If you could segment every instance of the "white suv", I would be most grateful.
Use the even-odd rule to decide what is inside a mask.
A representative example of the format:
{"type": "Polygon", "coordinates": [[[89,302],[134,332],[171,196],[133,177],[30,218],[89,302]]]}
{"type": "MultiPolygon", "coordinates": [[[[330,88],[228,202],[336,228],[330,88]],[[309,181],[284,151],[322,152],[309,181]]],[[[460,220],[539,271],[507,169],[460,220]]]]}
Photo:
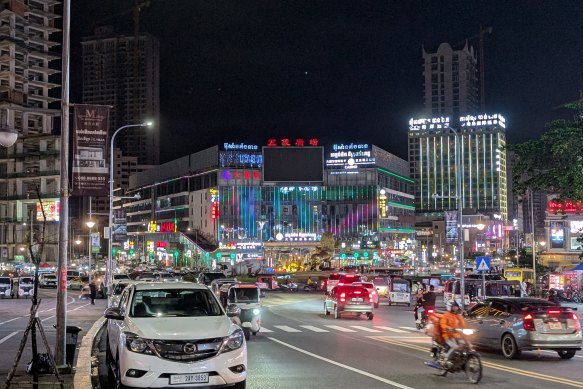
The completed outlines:
{"type": "Polygon", "coordinates": [[[109,307],[103,315],[108,318],[107,361],[111,375],[115,380],[115,387],[187,387],[230,386],[241,389],[245,388],[247,371],[247,351],[243,331],[228,318],[238,314],[235,309],[227,315],[212,292],[206,286],[184,282],[174,283],[142,283],[130,285],[124,289],[117,307],[109,307]]]}

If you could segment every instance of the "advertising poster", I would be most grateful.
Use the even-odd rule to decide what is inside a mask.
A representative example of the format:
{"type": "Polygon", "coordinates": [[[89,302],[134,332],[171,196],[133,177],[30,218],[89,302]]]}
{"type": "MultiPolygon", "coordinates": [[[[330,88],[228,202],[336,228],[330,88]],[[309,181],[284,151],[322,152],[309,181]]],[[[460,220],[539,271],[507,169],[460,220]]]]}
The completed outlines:
{"type": "Polygon", "coordinates": [[[556,249],[560,249],[564,248],[565,244],[565,235],[564,226],[562,222],[550,222],[550,234],[551,248],[556,249]]]}
{"type": "Polygon", "coordinates": [[[445,211],[445,220],[446,242],[449,243],[456,243],[458,240],[457,214],[457,211],[445,211]]]}
{"type": "Polygon", "coordinates": [[[86,196],[107,196],[109,192],[108,182],[109,178],[108,164],[106,163],[108,146],[109,110],[108,106],[75,105],[74,114],[73,149],[73,195],[86,196]]]}
{"type": "Polygon", "coordinates": [[[114,211],[113,237],[113,242],[123,242],[128,239],[127,234],[127,220],[126,216],[125,211],[121,209],[118,209],[114,211]]]}

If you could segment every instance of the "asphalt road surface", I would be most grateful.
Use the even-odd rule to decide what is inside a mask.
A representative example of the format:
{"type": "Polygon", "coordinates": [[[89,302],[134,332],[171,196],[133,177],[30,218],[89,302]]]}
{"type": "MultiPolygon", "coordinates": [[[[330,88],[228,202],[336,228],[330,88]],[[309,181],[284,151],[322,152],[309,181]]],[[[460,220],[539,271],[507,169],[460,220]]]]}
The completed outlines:
{"type": "MultiPolygon", "coordinates": [[[[382,305],[376,310],[374,319],[370,321],[363,317],[346,316],[339,320],[323,314],[323,294],[296,293],[271,293],[264,299],[263,330],[249,341],[249,363],[248,388],[258,389],[337,388],[428,388],[432,387],[463,388],[471,386],[463,373],[439,377],[434,375],[435,370],[424,366],[423,362],[428,359],[430,339],[414,327],[412,307],[382,305]]],[[[561,360],[555,352],[525,352],[520,360],[506,360],[499,352],[480,350],[484,365],[483,378],[479,385],[482,388],[583,388],[583,353],[579,352],[572,360],[561,360]]],[[[102,365],[102,387],[107,387],[105,370],[102,365]]],[[[103,351],[100,356],[102,361],[104,357],[103,351]]]]}
{"type": "MultiPolygon", "coordinates": [[[[30,320],[31,299],[0,299],[0,375],[6,378],[14,362],[24,332],[30,320]]],[[[67,306],[67,325],[80,327],[83,331],[79,333],[77,346],[78,348],[85,333],[102,314],[106,305],[106,300],[95,300],[96,304],[91,306],[89,300],[79,300],[80,291],[68,291],[67,306]]],[[[56,289],[39,289],[39,297],[42,301],[38,311],[50,348],[54,353],[56,331],[53,326],[56,322],[56,289]]],[[[21,380],[28,375],[25,371],[26,365],[32,358],[30,335],[17,369],[17,381],[21,380]]],[[[37,330],[37,343],[40,354],[46,352],[40,335],[37,330]]],[[[48,381],[52,381],[49,376],[48,381]]]]}

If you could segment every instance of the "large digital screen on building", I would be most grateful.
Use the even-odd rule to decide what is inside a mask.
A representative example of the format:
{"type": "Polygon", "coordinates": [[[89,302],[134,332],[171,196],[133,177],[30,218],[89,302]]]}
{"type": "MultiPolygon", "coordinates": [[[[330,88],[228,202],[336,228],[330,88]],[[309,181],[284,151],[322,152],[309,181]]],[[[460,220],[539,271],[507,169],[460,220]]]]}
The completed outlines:
{"type": "Polygon", "coordinates": [[[565,238],[564,230],[564,226],[562,222],[551,222],[550,229],[550,234],[551,248],[556,249],[560,249],[564,248],[565,238]]]}
{"type": "Polygon", "coordinates": [[[40,202],[36,202],[36,221],[43,222],[46,217],[46,221],[59,221],[60,209],[60,200],[52,200],[48,201],[42,201],[42,208],[40,202]]]}
{"type": "Polygon", "coordinates": [[[323,168],[324,160],[324,152],[322,147],[263,147],[263,182],[322,182],[324,172],[323,168]]]}

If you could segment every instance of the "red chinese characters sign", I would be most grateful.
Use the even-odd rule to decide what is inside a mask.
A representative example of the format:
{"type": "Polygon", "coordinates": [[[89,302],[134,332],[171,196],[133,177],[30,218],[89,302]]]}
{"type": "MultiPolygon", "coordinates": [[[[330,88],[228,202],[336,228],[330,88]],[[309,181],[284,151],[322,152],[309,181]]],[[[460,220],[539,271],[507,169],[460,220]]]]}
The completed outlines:
{"type": "Polygon", "coordinates": [[[220,203],[216,202],[212,204],[211,209],[211,218],[214,220],[218,219],[219,215],[220,216],[219,208],[219,204],[220,203]]]}
{"type": "Polygon", "coordinates": [[[318,146],[319,142],[318,138],[311,138],[306,141],[306,140],[302,138],[298,138],[293,141],[289,138],[284,138],[280,139],[271,138],[267,140],[266,147],[275,147],[279,146],[286,147],[291,147],[292,145],[296,147],[303,147],[307,145],[314,147],[318,146]]]}
{"type": "Polygon", "coordinates": [[[554,213],[583,213],[583,204],[580,200],[576,202],[568,200],[563,202],[555,200],[550,200],[548,203],[547,211],[554,213]]]}

